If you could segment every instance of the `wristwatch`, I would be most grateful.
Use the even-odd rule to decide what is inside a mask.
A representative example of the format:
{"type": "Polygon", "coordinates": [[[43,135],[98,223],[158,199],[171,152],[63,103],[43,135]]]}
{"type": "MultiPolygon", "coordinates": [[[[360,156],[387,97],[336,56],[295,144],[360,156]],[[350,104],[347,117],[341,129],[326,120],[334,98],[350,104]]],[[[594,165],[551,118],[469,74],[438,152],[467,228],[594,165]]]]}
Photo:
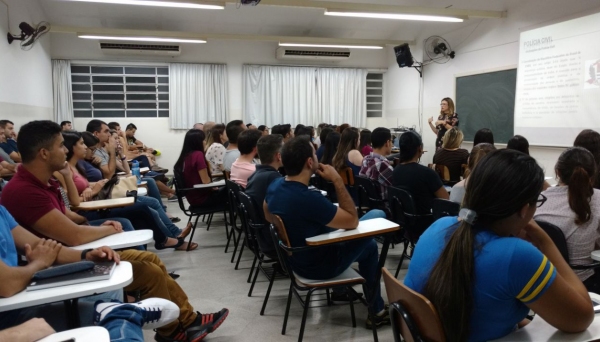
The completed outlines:
{"type": "Polygon", "coordinates": [[[86,256],[88,252],[92,251],[94,249],[86,249],[82,251],[81,254],[81,260],[86,260],[86,256]]]}

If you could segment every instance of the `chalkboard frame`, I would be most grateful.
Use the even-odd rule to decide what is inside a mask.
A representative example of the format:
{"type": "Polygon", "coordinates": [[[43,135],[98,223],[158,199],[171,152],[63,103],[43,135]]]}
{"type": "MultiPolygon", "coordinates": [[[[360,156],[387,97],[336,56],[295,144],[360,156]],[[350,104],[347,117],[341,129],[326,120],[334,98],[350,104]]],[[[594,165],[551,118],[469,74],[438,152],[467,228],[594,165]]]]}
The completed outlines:
{"type": "MultiPolygon", "coordinates": [[[[458,101],[457,90],[457,82],[459,78],[463,77],[484,75],[504,71],[510,71],[514,70],[518,78],[518,67],[516,64],[512,64],[499,67],[472,71],[462,73],[458,73],[454,75],[453,90],[455,104],[456,106],[458,101]]],[[[508,139],[497,139],[495,136],[495,145],[506,145],[508,139]]],[[[459,115],[459,119],[461,120],[460,126],[463,126],[465,124],[461,115],[461,109],[457,106],[456,110],[459,115]]],[[[513,128],[511,136],[515,135],[514,134],[514,107],[513,109],[512,118],[512,122],[513,128]]],[[[515,97],[513,98],[516,104],[516,79],[515,77],[514,93],[515,97]]],[[[465,135],[465,142],[472,143],[472,136],[470,140],[465,135]]]]}

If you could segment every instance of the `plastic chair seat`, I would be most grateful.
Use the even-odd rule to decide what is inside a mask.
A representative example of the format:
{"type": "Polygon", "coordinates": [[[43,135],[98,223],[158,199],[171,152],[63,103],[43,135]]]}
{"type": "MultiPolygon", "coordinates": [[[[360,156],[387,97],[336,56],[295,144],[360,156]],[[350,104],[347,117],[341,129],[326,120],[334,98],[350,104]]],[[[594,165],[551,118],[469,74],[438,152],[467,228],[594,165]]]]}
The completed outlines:
{"type": "Polygon", "coordinates": [[[310,279],[299,275],[295,272],[293,272],[294,276],[300,285],[308,288],[331,287],[342,285],[346,285],[354,283],[357,284],[361,284],[365,282],[365,280],[357,271],[352,268],[348,268],[338,276],[328,279],[321,280],[317,279],[310,279]]]}

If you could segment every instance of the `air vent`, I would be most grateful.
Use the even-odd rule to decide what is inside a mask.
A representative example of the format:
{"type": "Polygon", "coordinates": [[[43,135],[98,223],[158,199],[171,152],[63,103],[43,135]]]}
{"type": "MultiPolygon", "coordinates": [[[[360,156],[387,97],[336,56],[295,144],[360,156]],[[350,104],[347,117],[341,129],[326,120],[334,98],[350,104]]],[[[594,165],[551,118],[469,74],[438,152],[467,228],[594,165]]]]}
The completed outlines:
{"type": "Polygon", "coordinates": [[[284,59],[307,60],[336,61],[340,61],[349,59],[351,55],[351,51],[348,49],[329,49],[321,48],[299,49],[298,48],[292,49],[283,47],[279,47],[276,52],[277,59],[284,59]]]}
{"type": "Polygon", "coordinates": [[[181,47],[178,45],[161,45],[139,44],[108,43],[100,42],[100,49],[107,54],[130,55],[147,55],[170,56],[179,56],[181,53],[181,47]]]}
{"type": "Polygon", "coordinates": [[[295,50],[285,50],[285,56],[303,56],[326,57],[333,57],[346,58],[350,57],[350,51],[317,51],[309,50],[311,51],[295,50]]]}

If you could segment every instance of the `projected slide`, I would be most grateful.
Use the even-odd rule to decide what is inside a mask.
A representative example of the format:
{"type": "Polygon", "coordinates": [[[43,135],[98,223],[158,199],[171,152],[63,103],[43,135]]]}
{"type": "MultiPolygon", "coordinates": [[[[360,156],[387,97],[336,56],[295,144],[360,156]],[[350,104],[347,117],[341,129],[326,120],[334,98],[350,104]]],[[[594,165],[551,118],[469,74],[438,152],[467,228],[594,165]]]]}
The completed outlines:
{"type": "Polygon", "coordinates": [[[600,13],[528,31],[521,33],[515,111],[515,133],[526,137],[531,145],[562,146],[571,146],[577,134],[584,129],[592,129],[600,131],[600,43],[600,13]]]}

